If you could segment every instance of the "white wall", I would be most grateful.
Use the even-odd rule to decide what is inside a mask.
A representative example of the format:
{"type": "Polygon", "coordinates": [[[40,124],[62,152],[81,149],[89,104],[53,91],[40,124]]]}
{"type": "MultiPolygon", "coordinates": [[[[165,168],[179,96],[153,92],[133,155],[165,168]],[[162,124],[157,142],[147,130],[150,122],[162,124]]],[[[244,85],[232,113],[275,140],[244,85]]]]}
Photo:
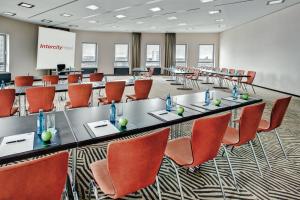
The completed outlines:
{"type": "Polygon", "coordinates": [[[254,83],[258,85],[278,90],[300,95],[300,88],[299,84],[300,76],[300,39],[299,35],[300,31],[300,4],[288,8],[264,17],[252,22],[224,32],[220,34],[220,66],[236,66],[244,69],[257,71],[257,76],[254,83]]]}

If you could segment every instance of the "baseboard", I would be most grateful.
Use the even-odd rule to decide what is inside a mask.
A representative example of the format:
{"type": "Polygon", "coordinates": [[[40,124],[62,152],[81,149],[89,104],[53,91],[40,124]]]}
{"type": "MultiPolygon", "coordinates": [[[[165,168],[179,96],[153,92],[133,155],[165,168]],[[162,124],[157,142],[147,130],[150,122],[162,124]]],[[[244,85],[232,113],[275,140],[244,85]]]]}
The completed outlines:
{"type": "Polygon", "coordinates": [[[295,94],[282,91],[270,88],[258,85],[253,84],[253,86],[265,89],[276,92],[288,95],[300,98],[300,95],[295,94]]]}

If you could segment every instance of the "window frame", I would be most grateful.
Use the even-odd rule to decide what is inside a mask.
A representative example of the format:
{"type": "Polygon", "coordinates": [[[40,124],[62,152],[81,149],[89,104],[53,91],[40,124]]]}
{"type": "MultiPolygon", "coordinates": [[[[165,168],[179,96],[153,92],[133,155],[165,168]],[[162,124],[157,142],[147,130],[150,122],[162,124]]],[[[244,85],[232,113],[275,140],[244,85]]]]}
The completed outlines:
{"type": "Polygon", "coordinates": [[[147,68],[147,62],[154,63],[158,63],[158,66],[154,66],[157,67],[161,67],[161,44],[154,44],[150,43],[150,44],[147,43],[145,47],[145,55],[146,53],[145,58],[145,65],[147,68]],[[159,46],[159,61],[148,61],[147,58],[147,49],[148,45],[154,45],[152,46],[156,45],[159,46]]]}
{"type": "Polygon", "coordinates": [[[188,52],[188,44],[186,43],[184,44],[180,43],[180,44],[176,44],[175,50],[176,49],[177,45],[184,45],[185,47],[185,58],[184,63],[183,61],[179,62],[177,60],[176,54],[177,52],[175,54],[175,62],[177,67],[177,63],[182,63],[184,64],[185,68],[187,66],[187,62],[188,58],[187,60],[188,52]]]}
{"type": "Polygon", "coordinates": [[[8,40],[7,42],[8,38],[8,35],[4,33],[0,33],[0,36],[3,36],[4,38],[4,58],[3,65],[4,67],[2,71],[0,68],[0,72],[7,72],[8,66],[7,67],[8,63],[7,61],[8,55],[8,40]]]}
{"type": "Polygon", "coordinates": [[[98,59],[98,44],[95,42],[82,42],[81,45],[82,52],[81,55],[81,63],[96,63],[97,65],[98,59]],[[83,61],[83,45],[85,44],[95,44],[95,60],[93,61],[83,61]]]}
{"type": "Polygon", "coordinates": [[[197,61],[198,67],[202,67],[198,65],[201,63],[205,63],[210,64],[211,62],[213,68],[215,65],[215,44],[213,43],[206,43],[204,44],[198,44],[198,63],[197,61]],[[200,62],[200,47],[201,45],[205,46],[203,45],[209,45],[213,47],[213,56],[212,60],[214,61],[210,62],[200,62]]]}

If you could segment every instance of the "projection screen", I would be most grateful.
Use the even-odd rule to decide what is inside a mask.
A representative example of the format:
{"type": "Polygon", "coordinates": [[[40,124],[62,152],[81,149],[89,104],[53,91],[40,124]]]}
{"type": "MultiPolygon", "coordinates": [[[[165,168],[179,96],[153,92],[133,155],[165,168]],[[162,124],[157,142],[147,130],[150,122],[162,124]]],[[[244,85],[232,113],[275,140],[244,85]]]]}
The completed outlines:
{"type": "Polygon", "coordinates": [[[37,69],[41,70],[42,69],[56,69],[58,64],[65,64],[67,68],[74,68],[75,48],[75,40],[76,34],[71,32],[63,31],[49,28],[39,27],[38,41],[37,58],[37,69]]]}

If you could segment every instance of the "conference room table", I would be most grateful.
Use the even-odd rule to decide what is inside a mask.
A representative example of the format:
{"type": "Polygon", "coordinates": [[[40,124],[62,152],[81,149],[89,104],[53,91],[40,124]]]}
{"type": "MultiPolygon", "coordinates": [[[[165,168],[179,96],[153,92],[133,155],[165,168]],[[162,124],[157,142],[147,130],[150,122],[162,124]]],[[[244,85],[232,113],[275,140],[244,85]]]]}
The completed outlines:
{"type": "MultiPolygon", "coordinates": [[[[223,99],[220,107],[213,106],[213,104],[207,107],[204,106],[204,92],[175,96],[172,97],[174,104],[171,112],[166,112],[166,102],[164,99],[156,98],[116,104],[117,110],[122,108],[120,114],[117,118],[123,117],[128,119],[128,125],[124,128],[120,127],[117,121],[114,125],[119,132],[103,132],[98,136],[89,128],[88,123],[91,123],[109,119],[109,111],[110,105],[101,105],[98,107],[93,107],[73,109],[62,112],[56,112],[56,125],[61,142],[54,145],[45,146],[25,152],[13,154],[8,156],[0,157],[0,163],[2,164],[36,156],[47,154],[66,149],[73,149],[72,154],[72,179],[75,184],[76,180],[76,157],[77,151],[75,147],[80,147],[110,140],[138,134],[157,129],[180,124],[189,121],[219,113],[229,111],[248,105],[254,104],[262,101],[262,99],[257,97],[250,97],[249,100],[242,101],[238,100],[225,100],[225,98],[231,98],[231,94],[219,91],[212,91],[212,98],[219,98],[223,99]],[[176,110],[178,105],[183,106],[185,110],[182,116],[177,115],[176,110]],[[172,117],[168,119],[162,116],[166,113],[172,117]]],[[[36,115],[22,117],[0,118],[0,125],[1,129],[0,136],[1,137],[35,131],[36,127],[36,115]]],[[[172,133],[173,138],[180,134],[172,133]]]]}
{"type": "MultiPolygon", "coordinates": [[[[24,96],[24,109],[26,109],[26,89],[35,87],[44,86],[42,83],[41,85],[27,86],[18,87],[14,87],[16,91],[15,95],[18,97],[19,105],[20,109],[21,107],[21,96],[24,96]]],[[[67,83],[60,83],[52,86],[56,87],[55,88],[55,92],[57,93],[62,92],[67,92],[69,84],[67,83]]],[[[107,84],[103,81],[101,82],[82,82],[82,84],[92,84],[92,89],[94,90],[101,89],[105,88],[105,84],[107,84]]],[[[126,85],[126,87],[135,85],[134,84],[134,80],[130,79],[122,81],[126,81],[125,87],[126,85]]],[[[91,98],[91,102],[93,105],[93,94],[92,92],[91,98]]],[[[117,81],[116,79],[115,81],[117,81]]]]}
{"type": "Polygon", "coordinates": [[[142,73],[144,73],[148,72],[148,69],[144,67],[140,67],[138,68],[134,68],[132,69],[133,77],[135,80],[137,75],[138,77],[139,80],[139,76],[140,77],[142,73]]]}
{"type": "Polygon", "coordinates": [[[194,73],[195,72],[190,72],[185,70],[181,70],[171,67],[173,68],[162,68],[166,71],[170,73],[171,73],[172,76],[175,77],[175,83],[171,83],[171,85],[181,85],[183,86],[176,89],[180,90],[192,90],[192,88],[187,87],[187,83],[186,80],[188,75],[193,75],[194,73]],[[182,76],[183,78],[183,83],[179,83],[179,76],[182,76]]]}

